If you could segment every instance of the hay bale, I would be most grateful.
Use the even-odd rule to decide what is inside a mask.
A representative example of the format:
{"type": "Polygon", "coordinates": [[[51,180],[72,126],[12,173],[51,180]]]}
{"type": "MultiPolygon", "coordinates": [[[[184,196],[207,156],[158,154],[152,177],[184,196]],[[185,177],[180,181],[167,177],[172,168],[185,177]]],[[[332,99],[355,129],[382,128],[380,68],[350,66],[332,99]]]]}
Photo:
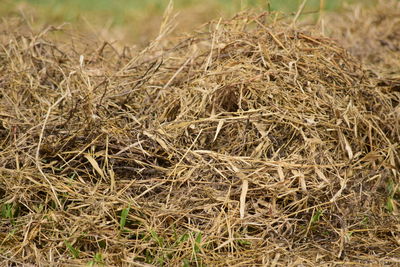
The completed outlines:
{"type": "Polygon", "coordinates": [[[272,22],[265,13],[256,15],[244,13],[232,19],[209,23],[209,30],[197,33],[167,48],[156,42],[142,52],[119,51],[109,44],[97,44],[80,38],[81,44],[73,46],[54,40],[49,32],[27,35],[5,31],[12,41],[2,41],[0,55],[2,63],[0,101],[1,130],[0,177],[2,207],[11,211],[2,221],[0,233],[4,248],[3,263],[44,263],[85,264],[99,252],[107,265],[140,264],[254,265],[332,263],[343,260],[349,263],[395,262],[396,239],[389,238],[399,221],[397,212],[399,167],[398,121],[394,115],[391,97],[375,88],[376,81],[367,74],[360,63],[335,42],[308,29],[296,29],[282,22],[272,22]]]}

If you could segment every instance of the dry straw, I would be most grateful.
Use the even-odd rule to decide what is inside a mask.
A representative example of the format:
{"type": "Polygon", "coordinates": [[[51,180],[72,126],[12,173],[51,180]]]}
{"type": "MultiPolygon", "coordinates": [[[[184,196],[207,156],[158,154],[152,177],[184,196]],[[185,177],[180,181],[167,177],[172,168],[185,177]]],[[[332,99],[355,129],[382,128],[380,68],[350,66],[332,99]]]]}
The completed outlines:
{"type": "Polygon", "coordinates": [[[361,60],[376,73],[379,75],[391,76],[394,78],[400,79],[400,11],[400,5],[399,1],[393,0],[379,0],[379,5],[375,5],[368,8],[361,5],[349,6],[347,10],[340,15],[334,14],[327,16],[326,21],[327,32],[334,37],[355,56],[361,60]]]}
{"type": "Polygon", "coordinates": [[[76,266],[103,263],[107,266],[282,266],[353,264],[394,264],[399,261],[399,120],[396,111],[396,93],[376,86],[379,80],[363,69],[361,63],[333,40],[322,36],[309,28],[296,28],[290,23],[271,21],[267,14],[242,13],[232,19],[213,22],[205,26],[205,30],[168,45],[163,44],[171,24],[165,23],[160,38],[141,53],[116,49],[108,43],[98,44],[68,31],[63,33],[64,41],[58,39],[58,29],[50,28],[37,34],[21,25],[3,23],[0,54],[0,194],[2,213],[0,228],[0,261],[2,265],[23,264],[76,266]]]}

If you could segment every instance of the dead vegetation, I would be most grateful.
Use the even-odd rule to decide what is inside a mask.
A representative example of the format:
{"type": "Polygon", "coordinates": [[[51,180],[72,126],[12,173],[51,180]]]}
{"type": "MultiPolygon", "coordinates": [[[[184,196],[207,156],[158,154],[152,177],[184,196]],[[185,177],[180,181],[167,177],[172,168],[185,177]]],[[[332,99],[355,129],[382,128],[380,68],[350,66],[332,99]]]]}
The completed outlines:
{"type": "Polygon", "coordinates": [[[204,30],[172,43],[163,43],[170,24],[164,24],[159,38],[142,51],[118,50],[108,43],[101,44],[67,31],[61,39],[56,33],[62,29],[50,28],[38,33],[32,32],[23,24],[3,23],[1,31],[0,70],[0,194],[2,213],[0,228],[0,262],[6,266],[29,264],[132,266],[218,266],[381,265],[397,264],[400,260],[399,237],[399,94],[394,87],[364,68],[360,61],[331,39],[322,36],[312,28],[297,28],[284,21],[272,21],[269,15],[242,13],[232,19],[213,22],[205,26],[204,30]]]}
{"type": "Polygon", "coordinates": [[[327,18],[327,24],[328,32],[333,36],[346,48],[372,70],[379,75],[392,76],[399,78],[400,68],[400,3],[395,0],[390,0],[386,1],[380,0],[378,5],[367,8],[361,5],[350,6],[347,11],[339,15],[333,14],[327,18]]]}

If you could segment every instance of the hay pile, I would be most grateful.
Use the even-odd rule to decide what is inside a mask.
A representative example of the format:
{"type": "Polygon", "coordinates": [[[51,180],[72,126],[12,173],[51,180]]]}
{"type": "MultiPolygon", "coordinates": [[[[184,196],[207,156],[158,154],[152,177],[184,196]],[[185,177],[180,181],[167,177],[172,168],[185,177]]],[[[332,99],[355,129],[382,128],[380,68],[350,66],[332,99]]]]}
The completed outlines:
{"type": "Polygon", "coordinates": [[[388,264],[398,262],[400,254],[398,205],[399,197],[399,123],[392,94],[376,88],[376,80],[365,71],[359,62],[333,41],[307,29],[296,29],[282,22],[271,22],[266,14],[241,14],[232,19],[210,23],[207,30],[192,35],[166,48],[157,40],[141,52],[125,50],[119,51],[109,44],[100,44],[76,35],[69,41],[58,41],[57,29],[36,33],[4,25],[1,38],[0,99],[0,194],[2,213],[0,232],[1,265],[32,263],[46,265],[56,262],[60,265],[104,264],[108,266],[228,266],[340,264],[388,264]]]}

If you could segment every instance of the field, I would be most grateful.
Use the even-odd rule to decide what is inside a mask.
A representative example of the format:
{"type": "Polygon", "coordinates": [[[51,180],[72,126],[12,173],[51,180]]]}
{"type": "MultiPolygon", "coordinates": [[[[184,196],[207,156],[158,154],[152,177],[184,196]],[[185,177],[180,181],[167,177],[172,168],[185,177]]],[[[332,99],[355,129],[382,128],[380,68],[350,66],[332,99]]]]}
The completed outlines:
{"type": "Polygon", "coordinates": [[[367,1],[211,1],[176,1],[174,7],[166,1],[118,1],[111,5],[109,1],[38,1],[5,1],[0,9],[3,18],[0,27],[0,266],[399,266],[400,259],[400,2],[395,0],[367,1]]]}
{"type": "MultiPolygon", "coordinates": [[[[50,0],[30,0],[26,1],[4,0],[5,4],[0,7],[0,15],[18,14],[22,13],[32,24],[41,27],[45,25],[58,25],[67,22],[75,29],[79,28],[80,32],[83,26],[88,31],[94,31],[103,38],[109,40],[118,40],[119,43],[145,45],[157,36],[163,13],[168,4],[168,0],[144,0],[140,1],[130,0],[120,0],[116,1],[104,0],[70,0],[66,1],[50,0]]],[[[177,25],[176,32],[190,32],[203,23],[221,17],[230,17],[242,10],[250,8],[255,8],[259,10],[269,10],[290,13],[296,12],[301,4],[301,0],[274,0],[270,1],[260,0],[206,0],[202,1],[188,0],[174,0],[174,11],[178,14],[175,20],[177,25]]],[[[348,4],[360,2],[371,4],[375,0],[324,0],[320,6],[320,0],[308,0],[304,9],[304,13],[312,12],[314,17],[320,11],[339,10],[348,4]]]]}

